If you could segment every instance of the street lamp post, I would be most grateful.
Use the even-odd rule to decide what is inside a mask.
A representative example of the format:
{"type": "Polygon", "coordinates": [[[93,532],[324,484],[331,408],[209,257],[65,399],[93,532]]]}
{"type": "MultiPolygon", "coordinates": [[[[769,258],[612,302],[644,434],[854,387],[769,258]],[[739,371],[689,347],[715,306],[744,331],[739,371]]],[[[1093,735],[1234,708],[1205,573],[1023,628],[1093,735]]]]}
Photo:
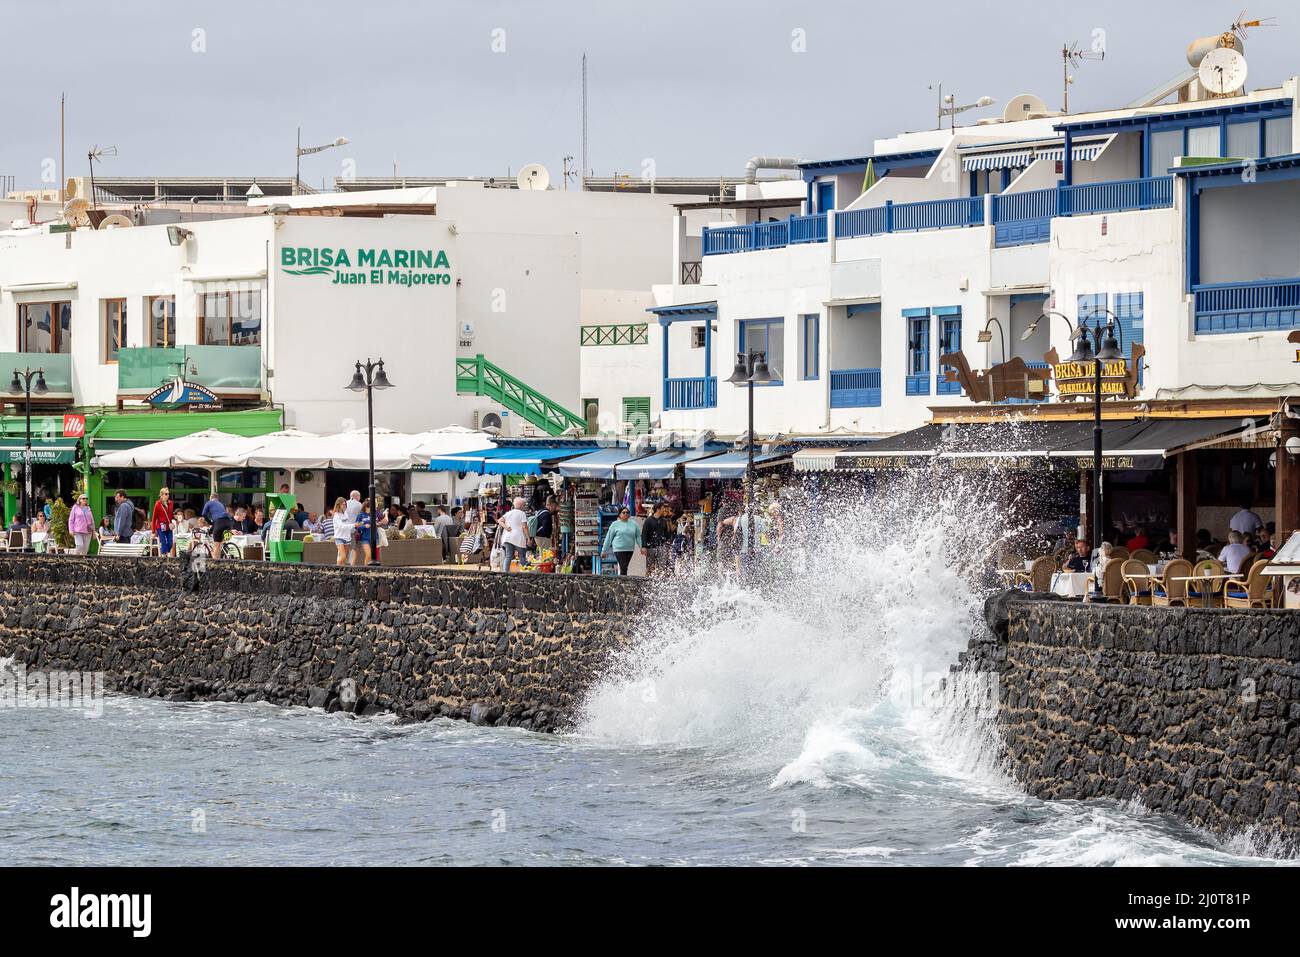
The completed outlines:
{"type": "Polygon", "coordinates": [[[301,127],[297,127],[297,140],[295,160],[295,176],[291,194],[296,195],[301,192],[300,171],[300,161],[302,156],[318,153],[331,148],[347,145],[349,141],[347,137],[341,136],[329,143],[311,147],[301,147],[301,127]]]}
{"type": "Polygon", "coordinates": [[[354,392],[365,392],[367,401],[368,443],[368,494],[370,509],[370,521],[369,532],[371,557],[368,565],[379,565],[376,552],[378,514],[376,510],[375,489],[373,390],[391,388],[392,384],[387,378],[382,358],[374,363],[369,358],[363,363],[357,360],[352,380],[347,388],[354,392]]]}
{"type": "Polygon", "coordinates": [[[25,429],[24,476],[20,514],[21,524],[25,526],[30,523],[30,507],[33,491],[31,453],[31,398],[33,394],[40,396],[49,392],[43,373],[43,368],[31,369],[26,367],[21,371],[15,368],[9,390],[13,394],[25,394],[25,429]]]}
{"type": "Polygon", "coordinates": [[[747,446],[748,454],[745,482],[745,512],[748,517],[753,507],[754,453],[755,426],[754,421],[754,386],[773,382],[774,378],[769,369],[765,352],[750,351],[745,353],[738,353],[733,373],[727,381],[735,385],[748,384],[747,446]]]}
{"type": "Polygon", "coordinates": [[[1120,327],[1116,316],[1108,309],[1103,308],[1095,311],[1080,321],[1077,329],[1076,348],[1070,361],[1082,363],[1091,361],[1094,365],[1093,492],[1092,511],[1093,547],[1099,547],[1102,540],[1102,521],[1103,433],[1101,405],[1102,399],[1102,375],[1104,362],[1122,358],[1122,353],[1114,331],[1120,327]],[[1090,319],[1104,314],[1110,316],[1103,328],[1100,319],[1092,326],[1087,325],[1090,319]]]}

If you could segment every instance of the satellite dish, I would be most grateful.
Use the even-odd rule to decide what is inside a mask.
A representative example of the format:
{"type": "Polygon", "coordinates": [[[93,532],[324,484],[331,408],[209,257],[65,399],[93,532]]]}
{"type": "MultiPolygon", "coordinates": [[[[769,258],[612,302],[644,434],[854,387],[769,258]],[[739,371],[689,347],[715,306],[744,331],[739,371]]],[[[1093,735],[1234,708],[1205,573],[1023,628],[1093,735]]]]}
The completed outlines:
{"type": "Polygon", "coordinates": [[[82,198],[75,198],[69,200],[64,204],[61,217],[64,223],[75,226],[88,226],[90,222],[88,214],[89,202],[82,198]]]}
{"type": "Polygon", "coordinates": [[[246,191],[245,196],[254,198],[264,196],[263,192],[256,182],[254,181],[246,191]]]}
{"type": "Polygon", "coordinates": [[[97,229],[102,230],[129,227],[135,225],[129,217],[122,214],[111,214],[103,219],[97,229]]]}
{"type": "Polygon", "coordinates": [[[1220,96],[1230,95],[1242,89],[1245,85],[1247,74],[1247,63],[1245,58],[1238,50],[1227,47],[1220,47],[1207,52],[1201,59],[1198,68],[1198,77],[1203,88],[1209,93],[1220,96]]]}
{"type": "Polygon", "coordinates": [[[1005,107],[1003,119],[1006,122],[1029,119],[1044,116],[1048,111],[1046,104],[1041,98],[1035,95],[1026,93],[1015,96],[1005,107]]]}
{"type": "Polygon", "coordinates": [[[536,163],[531,163],[524,166],[519,172],[516,181],[520,190],[545,190],[549,187],[550,181],[549,173],[543,165],[536,163]]]}

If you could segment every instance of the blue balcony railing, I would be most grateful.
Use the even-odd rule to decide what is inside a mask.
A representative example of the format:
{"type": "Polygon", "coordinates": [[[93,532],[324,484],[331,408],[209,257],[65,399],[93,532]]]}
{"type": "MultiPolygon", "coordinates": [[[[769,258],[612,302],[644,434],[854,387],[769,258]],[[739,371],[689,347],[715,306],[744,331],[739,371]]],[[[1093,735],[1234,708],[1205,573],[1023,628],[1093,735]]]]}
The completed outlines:
{"type": "Polygon", "coordinates": [[[717,404],[717,377],[700,377],[670,378],[664,381],[664,409],[669,410],[686,410],[715,408],[717,404]]]}
{"type": "Polygon", "coordinates": [[[839,211],[836,212],[836,236],[848,238],[881,234],[887,232],[886,212],[888,207],[881,206],[839,211]]]}
{"type": "Polygon", "coordinates": [[[830,374],[830,404],[832,408],[881,407],[881,370],[877,368],[862,368],[860,369],[832,370],[830,374]]]}
{"type": "Polygon", "coordinates": [[[823,213],[803,216],[793,216],[788,220],[789,228],[789,240],[791,244],[818,242],[825,242],[827,238],[827,218],[823,213]]]}
{"type": "Polygon", "coordinates": [[[930,373],[906,375],[905,384],[905,394],[908,396],[927,396],[931,394],[931,379],[932,377],[930,373]]]}
{"type": "Polygon", "coordinates": [[[898,204],[893,205],[892,230],[896,232],[976,226],[984,224],[984,201],[982,195],[970,197],[898,204]]]}
{"type": "Polygon", "coordinates": [[[1060,187],[1057,214],[1062,216],[1095,214],[1171,207],[1173,203],[1173,176],[1160,176],[1149,178],[1095,183],[1060,187]]]}
{"type": "Polygon", "coordinates": [[[1212,334],[1288,330],[1300,326],[1300,278],[1197,285],[1193,287],[1195,310],[1194,330],[1198,334],[1212,334]]]}

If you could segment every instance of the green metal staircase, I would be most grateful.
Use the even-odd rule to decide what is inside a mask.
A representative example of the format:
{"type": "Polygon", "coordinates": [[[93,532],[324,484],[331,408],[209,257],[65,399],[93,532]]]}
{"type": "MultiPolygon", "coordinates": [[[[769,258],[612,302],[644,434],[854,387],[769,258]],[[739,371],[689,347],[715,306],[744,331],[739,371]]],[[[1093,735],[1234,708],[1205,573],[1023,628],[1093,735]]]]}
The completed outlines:
{"type": "Polygon", "coordinates": [[[481,353],[472,358],[456,358],[456,388],[458,394],[470,394],[489,397],[550,435],[557,436],[576,425],[586,433],[587,424],[585,419],[551,400],[489,361],[481,353]]]}

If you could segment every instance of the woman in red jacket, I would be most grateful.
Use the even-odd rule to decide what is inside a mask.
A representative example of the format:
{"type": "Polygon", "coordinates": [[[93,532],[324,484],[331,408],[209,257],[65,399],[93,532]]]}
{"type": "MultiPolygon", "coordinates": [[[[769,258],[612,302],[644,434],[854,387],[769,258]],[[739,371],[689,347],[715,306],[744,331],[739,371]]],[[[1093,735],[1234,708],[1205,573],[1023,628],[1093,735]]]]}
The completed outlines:
{"type": "Polygon", "coordinates": [[[173,543],[172,523],[174,516],[174,507],[170,497],[169,487],[162,487],[159,493],[159,497],[154,506],[151,521],[151,529],[158,539],[160,556],[170,554],[173,543]]]}

